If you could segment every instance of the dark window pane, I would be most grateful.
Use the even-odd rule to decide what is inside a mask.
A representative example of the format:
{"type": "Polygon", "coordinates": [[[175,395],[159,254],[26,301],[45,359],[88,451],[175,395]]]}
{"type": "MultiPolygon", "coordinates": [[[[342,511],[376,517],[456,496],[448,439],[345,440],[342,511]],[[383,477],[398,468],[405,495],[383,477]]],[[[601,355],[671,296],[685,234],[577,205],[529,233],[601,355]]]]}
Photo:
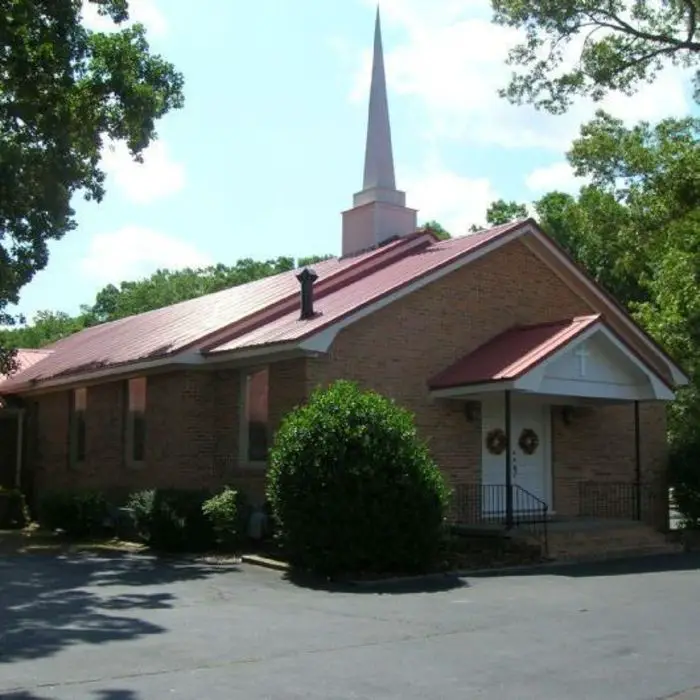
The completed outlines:
{"type": "Polygon", "coordinates": [[[132,421],[132,460],[139,463],[145,459],[145,448],[146,430],[145,417],[143,413],[131,413],[132,421]]]}
{"type": "Polygon", "coordinates": [[[75,443],[76,443],[75,450],[76,458],[77,462],[83,462],[86,457],[86,423],[84,411],[77,411],[75,415],[76,426],[75,443]]]}
{"type": "Polygon", "coordinates": [[[267,424],[258,422],[250,422],[248,426],[248,459],[253,462],[258,461],[266,461],[268,452],[268,443],[267,424]]]}

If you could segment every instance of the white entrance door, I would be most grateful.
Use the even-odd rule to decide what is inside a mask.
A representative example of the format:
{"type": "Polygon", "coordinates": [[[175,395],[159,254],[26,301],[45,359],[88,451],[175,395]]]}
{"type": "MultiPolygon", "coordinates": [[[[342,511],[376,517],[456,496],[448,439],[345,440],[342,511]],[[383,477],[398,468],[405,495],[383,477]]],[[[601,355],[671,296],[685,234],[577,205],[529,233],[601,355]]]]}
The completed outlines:
{"type": "MultiPolygon", "coordinates": [[[[550,407],[536,398],[513,393],[511,397],[511,476],[512,482],[539,499],[549,504],[550,498],[550,429],[550,407]],[[519,446],[520,435],[526,430],[532,430],[537,437],[537,448],[531,454],[519,446]]],[[[506,451],[498,455],[490,453],[486,445],[489,434],[494,430],[499,429],[505,431],[505,397],[501,392],[484,399],[482,403],[482,483],[485,487],[482,507],[485,512],[495,513],[504,509],[503,499],[496,486],[506,484],[506,451]]],[[[533,505],[522,500],[513,505],[528,508],[533,505]]]]}
{"type": "Polygon", "coordinates": [[[549,420],[550,412],[549,405],[540,403],[535,399],[515,394],[512,398],[511,426],[512,430],[512,451],[511,464],[514,483],[544,502],[549,503],[548,493],[549,489],[548,458],[549,420]],[[526,430],[531,436],[535,434],[537,443],[534,451],[521,448],[519,444],[521,436],[526,430]]]}

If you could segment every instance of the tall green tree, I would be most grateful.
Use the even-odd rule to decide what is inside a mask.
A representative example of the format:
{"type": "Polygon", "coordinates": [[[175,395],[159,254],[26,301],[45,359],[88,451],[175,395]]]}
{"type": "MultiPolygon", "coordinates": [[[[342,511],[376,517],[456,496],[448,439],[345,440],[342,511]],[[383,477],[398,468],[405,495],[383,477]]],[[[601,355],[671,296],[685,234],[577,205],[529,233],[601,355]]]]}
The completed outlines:
{"type": "Polygon", "coordinates": [[[425,223],[424,227],[429,230],[440,240],[446,240],[451,238],[451,234],[436,220],[430,220],[425,223]]]}
{"type": "MultiPolygon", "coordinates": [[[[48,261],[48,241],[60,239],[76,226],[71,200],[78,191],[89,200],[100,201],[104,195],[105,174],[100,167],[101,151],[107,139],[124,140],[136,161],[156,136],[156,121],[169,111],[183,106],[183,78],[168,61],[151,53],[143,26],[137,24],[108,34],[90,31],[81,22],[81,0],[13,0],[4,3],[0,15],[0,48],[3,58],[0,74],[0,324],[13,323],[7,306],[18,301],[19,292],[48,261]]],[[[119,26],[128,19],[128,0],[91,0],[119,26]]],[[[0,371],[7,368],[9,353],[0,349],[0,371]]]]}
{"type": "MultiPolygon", "coordinates": [[[[511,81],[500,93],[516,104],[529,103],[554,113],[565,112],[575,96],[586,96],[598,101],[610,91],[632,92],[640,85],[653,79],[664,65],[700,66],[700,0],[492,0],[495,22],[524,31],[524,41],[510,50],[508,63],[516,68],[511,81]],[[571,63],[572,48],[577,57],[571,63]]],[[[700,102],[700,68],[695,73],[695,98],[700,102]]]]}
{"type": "MultiPolygon", "coordinates": [[[[528,218],[528,212],[527,205],[513,201],[508,201],[500,199],[491,203],[487,209],[486,214],[486,221],[488,226],[498,226],[520,219],[528,218]]],[[[486,227],[472,223],[468,230],[473,233],[483,230],[486,227]]]]}

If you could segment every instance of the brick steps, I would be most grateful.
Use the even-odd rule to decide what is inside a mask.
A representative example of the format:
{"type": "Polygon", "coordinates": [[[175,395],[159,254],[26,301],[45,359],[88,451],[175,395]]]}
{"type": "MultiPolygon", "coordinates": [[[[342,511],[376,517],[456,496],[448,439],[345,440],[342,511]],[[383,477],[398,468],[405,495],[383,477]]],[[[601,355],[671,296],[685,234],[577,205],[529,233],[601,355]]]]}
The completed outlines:
{"type": "Polygon", "coordinates": [[[682,545],[670,541],[665,535],[642,523],[626,523],[622,525],[611,525],[605,528],[572,530],[568,531],[553,531],[549,533],[549,556],[557,560],[599,559],[672,553],[683,551],[682,545]]]}

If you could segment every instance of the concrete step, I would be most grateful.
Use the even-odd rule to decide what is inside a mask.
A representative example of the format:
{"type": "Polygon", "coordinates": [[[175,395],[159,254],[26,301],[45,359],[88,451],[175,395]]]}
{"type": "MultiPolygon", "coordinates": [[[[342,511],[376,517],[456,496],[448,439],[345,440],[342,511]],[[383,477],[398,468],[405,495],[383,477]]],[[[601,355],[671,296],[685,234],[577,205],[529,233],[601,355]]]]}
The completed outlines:
{"type": "Polygon", "coordinates": [[[592,530],[576,530],[573,524],[571,530],[560,530],[549,533],[549,554],[551,558],[568,560],[575,559],[606,558],[624,556],[636,556],[677,552],[682,551],[682,545],[669,541],[665,535],[642,523],[627,523],[623,525],[611,524],[609,529],[599,528],[592,530]]]}

